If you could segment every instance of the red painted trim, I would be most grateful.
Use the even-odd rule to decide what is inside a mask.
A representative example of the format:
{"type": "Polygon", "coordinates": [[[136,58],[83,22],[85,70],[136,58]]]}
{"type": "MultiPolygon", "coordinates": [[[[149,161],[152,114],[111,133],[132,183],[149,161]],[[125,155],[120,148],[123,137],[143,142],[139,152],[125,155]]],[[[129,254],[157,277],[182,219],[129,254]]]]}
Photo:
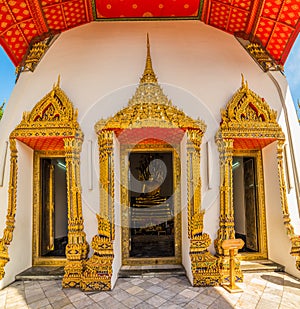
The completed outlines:
{"type": "Polygon", "coordinates": [[[26,2],[31,11],[33,19],[34,19],[36,25],[40,35],[45,32],[48,32],[49,30],[47,23],[44,17],[43,11],[42,10],[42,6],[40,2],[40,0],[27,0],[26,2]]]}

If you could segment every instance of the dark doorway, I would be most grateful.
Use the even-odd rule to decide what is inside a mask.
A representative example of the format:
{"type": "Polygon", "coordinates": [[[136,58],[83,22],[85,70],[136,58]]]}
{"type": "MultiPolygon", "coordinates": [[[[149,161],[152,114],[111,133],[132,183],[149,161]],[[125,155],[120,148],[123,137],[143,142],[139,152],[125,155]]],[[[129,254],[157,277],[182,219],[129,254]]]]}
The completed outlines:
{"type": "Polygon", "coordinates": [[[130,211],[130,249],[129,256],[136,258],[147,258],[170,257],[175,256],[174,237],[174,205],[172,196],[173,194],[173,156],[172,152],[132,152],[129,157],[130,169],[129,181],[130,211]]]}
{"type": "Polygon", "coordinates": [[[233,197],[234,213],[235,233],[235,237],[243,239],[245,243],[244,247],[239,251],[244,252],[259,252],[258,223],[258,209],[257,188],[256,157],[233,156],[233,197]]]}
{"type": "Polygon", "coordinates": [[[47,257],[65,257],[65,250],[67,243],[68,226],[67,199],[66,171],[65,158],[40,158],[41,170],[41,219],[40,240],[40,256],[47,257]]]}

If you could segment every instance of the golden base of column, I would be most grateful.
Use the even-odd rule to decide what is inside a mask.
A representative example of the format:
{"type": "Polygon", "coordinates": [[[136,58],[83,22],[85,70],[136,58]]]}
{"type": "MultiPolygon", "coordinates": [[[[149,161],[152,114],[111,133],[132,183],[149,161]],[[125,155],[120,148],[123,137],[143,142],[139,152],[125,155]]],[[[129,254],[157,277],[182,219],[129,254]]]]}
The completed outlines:
{"type": "Polygon", "coordinates": [[[81,278],[84,267],[83,268],[89,249],[88,243],[84,242],[86,243],[76,244],[68,244],[66,248],[66,253],[67,261],[64,270],[65,273],[62,282],[62,287],[65,288],[70,288],[79,287],[80,285],[81,278]]]}
{"type": "Polygon", "coordinates": [[[96,290],[101,291],[106,291],[111,290],[112,264],[114,256],[113,251],[113,246],[112,241],[108,238],[97,235],[93,237],[92,243],[92,247],[94,250],[94,254],[85,264],[84,270],[81,279],[80,284],[80,288],[84,291],[92,291],[96,290]]]}
{"type": "Polygon", "coordinates": [[[63,278],[62,281],[62,287],[65,288],[76,288],[80,286],[81,276],[83,269],[83,262],[85,261],[67,261],[67,263],[64,269],[65,273],[63,278]]]}
{"type": "Polygon", "coordinates": [[[192,267],[193,281],[193,286],[215,286],[220,284],[221,280],[220,271],[218,265],[218,261],[207,249],[211,242],[210,238],[208,234],[203,234],[198,236],[194,236],[191,241],[190,250],[190,255],[192,267]]]}
{"type": "Polygon", "coordinates": [[[3,240],[1,238],[0,243],[0,280],[4,277],[5,273],[4,268],[7,263],[10,259],[9,260],[8,249],[3,240]]]}

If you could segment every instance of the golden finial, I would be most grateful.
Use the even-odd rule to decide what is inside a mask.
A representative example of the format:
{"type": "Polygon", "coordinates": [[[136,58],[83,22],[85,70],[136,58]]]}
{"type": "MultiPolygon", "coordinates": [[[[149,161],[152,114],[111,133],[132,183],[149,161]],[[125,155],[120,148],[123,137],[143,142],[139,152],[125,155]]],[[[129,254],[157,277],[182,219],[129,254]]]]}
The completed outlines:
{"type": "Polygon", "coordinates": [[[141,77],[140,83],[157,83],[157,79],[152,67],[152,62],[150,53],[150,49],[149,36],[147,32],[147,55],[145,69],[142,78],[141,77]]]}
{"type": "Polygon", "coordinates": [[[244,75],[242,74],[241,73],[242,79],[242,88],[246,90],[247,92],[249,90],[248,85],[248,81],[245,81],[244,75]]]}
{"type": "Polygon", "coordinates": [[[60,85],[60,80],[61,78],[59,73],[57,82],[55,86],[57,89],[60,85]]]}
{"type": "Polygon", "coordinates": [[[245,82],[243,73],[241,73],[242,81],[242,88],[246,87],[245,86],[245,82]]]}
{"type": "Polygon", "coordinates": [[[171,103],[166,96],[158,83],[157,79],[152,67],[152,62],[150,54],[150,48],[149,37],[147,33],[147,55],[145,69],[143,75],[140,80],[140,82],[133,97],[129,101],[127,105],[132,106],[136,104],[149,103],[156,103],[168,105],[171,105],[171,103]]]}

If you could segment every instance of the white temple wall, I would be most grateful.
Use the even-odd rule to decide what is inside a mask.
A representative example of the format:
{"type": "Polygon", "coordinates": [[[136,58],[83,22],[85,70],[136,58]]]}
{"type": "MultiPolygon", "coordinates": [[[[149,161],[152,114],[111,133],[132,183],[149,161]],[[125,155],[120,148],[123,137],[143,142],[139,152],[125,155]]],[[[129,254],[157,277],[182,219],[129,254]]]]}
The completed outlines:
{"type": "MultiPolygon", "coordinates": [[[[296,190],[297,184],[296,179],[298,175],[298,181],[300,181],[300,162],[299,158],[300,148],[300,142],[299,138],[294,138],[300,136],[300,128],[297,116],[294,105],[289,88],[286,88],[285,99],[286,113],[281,113],[278,121],[282,128],[285,134],[286,141],[285,145],[286,149],[284,153],[285,173],[285,178],[287,189],[287,196],[291,221],[291,222],[295,229],[295,233],[299,235],[300,233],[300,195],[299,198],[299,206],[297,200],[296,190]]],[[[300,192],[300,187],[298,184],[298,186],[300,192]]]]}
{"type": "MultiPolygon", "coordinates": [[[[62,33],[44,56],[34,72],[22,73],[11,96],[0,124],[0,148],[8,139],[9,135],[21,121],[23,111],[29,111],[51,90],[59,75],[61,76],[61,87],[78,110],[78,121],[85,136],[81,156],[81,181],[84,224],[88,243],[97,232],[97,222],[95,213],[99,211],[99,157],[97,141],[94,126],[99,119],[110,117],[127,105],[128,101],[133,95],[144,69],[146,53],[146,32],[150,34],[151,53],[154,70],[165,93],[172,101],[174,105],[183,110],[189,116],[202,119],[207,124],[207,129],[202,139],[201,152],[202,208],[206,210],[204,221],[204,230],[214,241],[218,229],[219,211],[219,156],[214,137],[219,127],[221,118],[220,109],[225,108],[228,101],[241,85],[241,73],[243,73],[251,89],[260,96],[264,98],[271,108],[277,110],[280,117],[280,124],[285,125],[279,94],[274,87],[274,83],[267,74],[263,72],[233,36],[197,21],[188,21],[140,22],[94,22],[62,33]],[[92,157],[90,160],[89,151],[92,146],[92,157]],[[209,144],[209,152],[205,147],[209,144]]],[[[16,227],[20,224],[19,213],[22,204],[22,209],[26,208],[27,225],[32,223],[32,202],[23,203],[23,197],[32,198],[32,180],[30,185],[27,178],[27,184],[18,184],[18,201],[16,227]]],[[[15,236],[9,249],[11,260],[6,267],[9,271],[10,278],[27,267],[27,263],[23,264],[15,257],[26,241],[15,236]]],[[[7,204],[7,194],[9,174],[9,150],[4,179],[4,186],[0,188],[1,209],[0,232],[4,229],[7,204]]],[[[32,227],[28,229],[29,247],[27,244],[22,255],[31,256],[32,227]]],[[[287,90],[285,77],[275,74],[285,94],[287,90]]],[[[291,114],[292,130],[299,135],[299,126],[291,114]]],[[[289,203],[295,204],[294,191],[290,192],[289,203]]],[[[264,151],[268,163],[271,156],[268,152],[264,151]]],[[[268,191],[267,198],[273,199],[272,191],[268,191]]],[[[299,141],[295,147],[300,154],[299,141]]],[[[272,206],[272,201],[267,203],[267,209],[272,206]]],[[[264,167],[267,178],[270,171],[264,167]]],[[[289,102],[289,113],[293,113],[289,102]]],[[[214,252],[213,243],[209,249],[214,252]]],[[[277,255],[273,251],[270,257],[277,255]]],[[[271,175],[277,179],[277,174],[271,175]]]]}
{"type": "MultiPolygon", "coordinates": [[[[33,151],[21,142],[17,142],[18,158],[18,172],[17,185],[18,193],[17,198],[16,223],[11,244],[8,249],[10,260],[5,267],[5,272],[6,274],[0,282],[0,289],[1,289],[15,280],[15,275],[30,267],[32,262],[32,219],[33,215],[32,210],[32,196],[33,158],[33,151]]],[[[8,204],[2,203],[0,208],[5,208],[6,213],[7,205],[8,204]]],[[[5,212],[5,216],[0,218],[5,220],[6,216],[5,212]]],[[[1,230],[2,235],[3,230],[1,230]]]]}
{"type": "Polygon", "coordinates": [[[300,278],[300,274],[295,265],[295,258],[290,255],[291,245],[286,229],[283,223],[283,217],[280,196],[280,190],[277,172],[277,160],[276,156],[277,148],[276,141],[266,147],[262,150],[264,169],[265,194],[266,214],[267,231],[268,249],[268,258],[273,261],[285,266],[285,270],[296,277],[300,278]]]}

